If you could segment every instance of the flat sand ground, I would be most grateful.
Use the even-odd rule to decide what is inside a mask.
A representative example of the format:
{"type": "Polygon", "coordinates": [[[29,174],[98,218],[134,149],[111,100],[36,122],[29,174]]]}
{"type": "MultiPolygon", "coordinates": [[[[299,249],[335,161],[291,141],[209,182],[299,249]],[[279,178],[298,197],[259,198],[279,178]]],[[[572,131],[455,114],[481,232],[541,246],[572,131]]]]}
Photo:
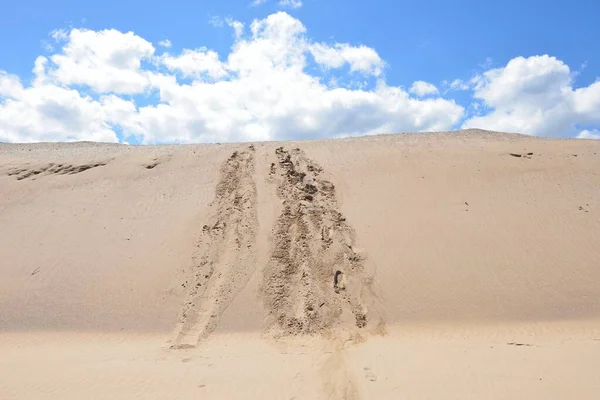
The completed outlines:
{"type": "Polygon", "coordinates": [[[143,147],[85,143],[61,144],[0,145],[0,399],[7,399],[523,399],[598,399],[600,384],[600,142],[544,139],[480,131],[462,131],[453,133],[393,135],[322,141],[143,147]]]}

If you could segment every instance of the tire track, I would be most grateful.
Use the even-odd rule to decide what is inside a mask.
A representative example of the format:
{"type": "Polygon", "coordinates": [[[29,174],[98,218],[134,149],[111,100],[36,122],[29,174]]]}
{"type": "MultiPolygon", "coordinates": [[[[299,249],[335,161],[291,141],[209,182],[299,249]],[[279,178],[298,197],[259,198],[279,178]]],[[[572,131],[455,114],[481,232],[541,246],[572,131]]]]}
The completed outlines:
{"type": "Polygon", "coordinates": [[[202,235],[197,247],[199,252],[194,256],[191,270],[184,285],[188,290],[176,330],[173,348],[187,348],[196,347],[201,340],[209,336],[216,328],[224,311],[246,284],[255,268],[254,246],[256,238],[257,224],[257,192],[254,180],[254,146],[249,146],[246,150],[233,153],[223,164],[220,171],[220,179],[216,187],[215,199],[210,207],[214,209],[207,224],[203,226],[202,235]]]}
{"type": "Polygon", "coordinates": [[[300,149],[286,150],[281,147],[276,150],[277,162],[271,164],[270,179],[278,184],[277,193],[282,202],[282,211],[273,228],[273,247],[270,260],[264,271],[263,291],[265,306],[269,314],[270,333],[277,339],[303,335],[319,335],[326,339],[326,358],[320,372],[324,393],[331,400],[357,400],[361,397],[355,379],[348,366],[346,347],[363,341],[361,333],[367,329],[372,332],[383,333],[385,322],[376,308],[377,300],[372,289],[373,279],[366,273],[364,257],[355,248],[355,232],[339,210],[334,185],[320,177],[323,171],[319,165],[306,157],[300,149]]]}
{"type": "Polygon", "coordinates": [[[277,162],[271,165],[270,178],[278,184],[278,195],[282,201],[283,209],[273,228],[273,248],[270,261],[265,270],[263,290],[266,308],[270,317],[270,329],[277,336],[324,333],[336,326],[356,334],[368,325],[381,324],[381,320],[376,310],[368,310],[373,301],[372,280],[365,272],[363,256],[354,248],[355,233],[339,210],[335,193],[335,186],[330,182],[320,178],[323,169],[298,149],[288,151],[281,147],[276,150],[277,162]]]}

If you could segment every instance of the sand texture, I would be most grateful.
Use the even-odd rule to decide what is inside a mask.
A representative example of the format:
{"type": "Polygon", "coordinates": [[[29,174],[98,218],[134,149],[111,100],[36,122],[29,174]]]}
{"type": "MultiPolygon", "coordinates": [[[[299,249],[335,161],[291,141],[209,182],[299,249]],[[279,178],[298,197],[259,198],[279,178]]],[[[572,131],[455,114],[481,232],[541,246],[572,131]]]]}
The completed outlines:
{"type": "Polygon", "coordinates": [[[315,141],[166,146],[135,146],[86,143],[0,144],[0,399],[17,399],[598,399],[600,384],[600,142],[548,139],[475,130],[448,133],[406,134],[315,141]]]}

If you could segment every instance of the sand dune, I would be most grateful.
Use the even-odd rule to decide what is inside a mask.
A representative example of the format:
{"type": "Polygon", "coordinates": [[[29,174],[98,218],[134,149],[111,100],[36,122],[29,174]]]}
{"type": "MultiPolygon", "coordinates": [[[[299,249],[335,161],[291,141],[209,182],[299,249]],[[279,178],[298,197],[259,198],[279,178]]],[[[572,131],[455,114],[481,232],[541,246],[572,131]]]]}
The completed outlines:
{"type": "Polygon", "coordinates": [[[577,140],[556,140],[471,130],[448,133],[389,135],[321,141],[140,147],[89,143],[12,145],[0,144],[0,353],[0,399],[165,399],[249,399],[556,398],[596,399],[600,384],[596,379],[600,358],[600,142],[577,140]]]}

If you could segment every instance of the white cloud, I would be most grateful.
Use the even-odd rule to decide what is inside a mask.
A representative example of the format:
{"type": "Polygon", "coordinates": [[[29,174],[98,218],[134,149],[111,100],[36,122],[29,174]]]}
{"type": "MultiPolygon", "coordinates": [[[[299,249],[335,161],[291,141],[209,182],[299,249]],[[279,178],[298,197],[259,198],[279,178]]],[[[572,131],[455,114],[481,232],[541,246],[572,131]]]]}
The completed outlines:
{"type": "Polygon", "coordinates": [[[234,30],[234,37],[237,41],[242,35],[244,30],[244,25],[242,22],[235,20],[230,17],[224,19],[218,16],[214,16],[209,19],[209,24],[217,28],[221,28],[226,25],[234,30]]]}
{"type": "Polygon", "coordinates": [[[445,91],[444,92],[446,93],[450,91],[463,91],[471,89],[471,85],[467,82],[464,81],[460,79],[454,79],[453,81],[449,83],[446,81],[443,82],[443,86],[445,87],[445,91]]]}
{"type": "Polygon", "coordinates": [[[365,46],[360,46],[356,47],[348,44],[343,44],[337,43],[333,46],[320,43],[316,43],[309,46],[309,50],[317,63],[328,68],[339,68],[348,63],[352,72],[360,72],[367,75],[380,76],[384,67],[384,63],[375,50],[365,46]]]}
{"type": "Polygon", "coordinates": [[[100,31],[73,29],[68,33],[68,40],[61,53],[50,56],[53,65],[48,71],[48,75],[62,85],[85,85],[98,92],[111,92],[127,94],[134,94],[143,92],[148,85],[148,80],[141,68],[141,61],[149,59],[153,56],[155,50],[151,43],[130,32],[123,33],[113,29],[100,31]]]}
{"type": "Polygon", "coordinates": [[[295,9],[302,7],[303,4],[301,0],[280,0],[278,4],[282,7],[286,7],[290,8],[295,9]]]}
{"type": "Polygon", "coordinates": [[[77,140],[106,141],[111,142],[118,141],[114,131],[109,127],[105,113],[101,104],[87,96],[83,96],[76,90],[45,84],[23,88],[19,82],[15,82],[13,77],[6,78],[6,75],[0,75],[0,94],[6,98],[0,105],[0,142],[66,141],[77,140]],[[5,86],[5,79],[13,80],[5,86]]]}
{"type": "Polygon", "coordinates": [[[56,41],[66,41],[68,38],[68,33],[66,30],[62,29],[54,29],[50,34],[51,37],[56,41]]]}
{"type": "Polygon", "coordinates": [[[158,42],[158,45],[162,47],[168,48],[172,47],[172,44],[170,40],[166,39],[158,42]]]}
{"type": "Polygon", "coordinates": [[[574,111],[582,118],[577,122],[584,123],[600,123],[600,81],[597,81],[589,86],[576,89],[573,93],[573,101],[574,111]]]}
{"type": "Polygon", "coordinates": [[[244,25],[242,22],[234,20],[230,18],[227,18],[226,21],[227,25],[234,29],[234,36],[236,40],[240,38],[242,36],[244,29],[244,25]]]}
{"type": "Polygon", "coordinates": [[[251,6],[258,6],[263,4],[268,0],[253,0],[251,4],[251,6]]]}
{"type": "Polygon", "coordinates": [[[47,52],[51,52],[55,49],[53,44],[45,40],[42,40],[41,43],[42,48],[47,52]]]}
{"type": "Polygon", "coordinates": [[[224,22],[222,18],[218,16],[211,16],[208,22],[211,26],[219,28],[224,26],[224,22]]]}
{"type": "Polygon", "coordinates": [[[462,126],[466,128],[475,127],[500,131],[519,132],[528,134],[556,136],[575,135],[577,131],[576,126],[580,124],[600,124],[600,81],[579,89],[573,89],[572,76],[569,67],[561,61],[547,55],[527,57],[518,57],[510,60],[505,67],[488,70],[474,79],[474,97],[482,101],[485,105],[493,110],[486,115],[469,118],[462,126]]]}
{"type": "Polygon", "coordinates": [[[0,96],[8,98],[16,98],[22,93],[24,89],[17,75],[10,75],[4,71],[0,71],[0,96]]]}
{"type": "Polygon", "coordinates": [[[580,132],[577,136],[577,138],[584,139],[595,139],[600,140],[600,130],[599,130],[593,129],[595,130],[584,130],[580,132]]]}
{"type": "Polygon", "coordinates": [[[199,78],[206,76],[215,79],[226,76],[227,73],[216,52],[203,48],[193,50],[185,49],[180,56],[172,56],[168,54],[164,54],[160,57],[160,61],[171,71],[175,71],[180,73],[185,77],[192,77],[199,78]]]}
{"type": "Polygon", "coordinates": [[[332,44],[314,43],[307,37],[305,25],[282,11],[251,23],[245,35],[242,22],[225,20],[236,31],[236,39],[229,54],[219,54],[207,48],[185,49],[180,54],[158,53],[150,42],[134,34],[111,30],[95,31],[74,29],[66,33],[66,41],[56,54],[36,59],[33,84],[25,87],[16,76],[0,73],[0,141],[67,140],[117,141],[117,131],[126,141],[157,142],[200,142],[312,138],[405,131],[445,130],[454,127],[463,117],[464,109],[452,100],[437,97],[420,99],[400,87],[388,85],[383,78],[384,63],[374,49],[342,43],[332,44]],[[349,71],[376,78],[374,85],[365,78],[338,69],[335,76],[345,81],[361,78],[348,88],[338,87],[331,75],[310,72],[312,58],[325,68],[339,68],[347,64],[349,71]],[[140,96],[139,106],[129,95],[140,96]]]}
{"type": "Polygon", "coordinates": [[[423,97],[427,95],[435,95],[439,93],[439,92],[436,86],[430,83],[423,81],[415,81],[412,85],[409,91],[414,94],[420,97],[423,97]]]}

